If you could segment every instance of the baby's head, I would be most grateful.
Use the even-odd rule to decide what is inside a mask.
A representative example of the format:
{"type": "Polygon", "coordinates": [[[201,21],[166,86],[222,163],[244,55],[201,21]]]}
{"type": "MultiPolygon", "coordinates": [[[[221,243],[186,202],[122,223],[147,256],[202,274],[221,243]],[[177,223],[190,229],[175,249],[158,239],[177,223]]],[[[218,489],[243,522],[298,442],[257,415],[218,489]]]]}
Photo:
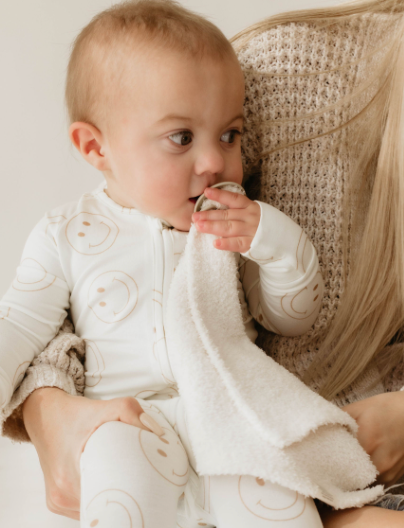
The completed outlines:
{"type": "Polygon", "coordinates": [[[69,130],[70,138],[86,160],[103,173],[107,181],[109,196],[119,204],[165,220],[179,230],[189,231],[195,200],[207,187],[222,181],[242,182],[241,140],[244,88],[243,74],[232,46],[219,29],[202,17],[169,0],[134,0],[117,5],[97,15],[76,39],[69,64],[66,87],[66,100],[71,124],[69,130]]]}

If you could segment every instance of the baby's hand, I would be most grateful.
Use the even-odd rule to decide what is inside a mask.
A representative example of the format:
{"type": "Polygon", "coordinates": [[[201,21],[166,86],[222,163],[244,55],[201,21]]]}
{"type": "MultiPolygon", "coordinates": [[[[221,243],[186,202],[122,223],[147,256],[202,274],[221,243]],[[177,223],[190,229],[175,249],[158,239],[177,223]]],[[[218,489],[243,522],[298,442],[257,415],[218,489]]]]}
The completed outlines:
{"type": "Polygon", "coordinates": [[[221,210],[212,210],[193,213],[192,218],[197,230],[201,232],[213,234],[222,237],[214,240],[214,245],[216,248],[235,252],[244,253],[250,249],[251,242],[255,235],[260,221],[260,206],[255,202],[243,195],[228,191],[215,188],[206,188],[204,192],[206,197],[229,207],[229,209],[221,210]]]}

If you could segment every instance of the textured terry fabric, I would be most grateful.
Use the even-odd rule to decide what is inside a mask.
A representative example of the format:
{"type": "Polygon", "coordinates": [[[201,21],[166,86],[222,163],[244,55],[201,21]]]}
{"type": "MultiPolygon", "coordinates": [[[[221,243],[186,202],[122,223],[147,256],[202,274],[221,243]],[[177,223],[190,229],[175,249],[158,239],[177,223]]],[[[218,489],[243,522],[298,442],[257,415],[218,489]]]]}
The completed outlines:
{"type": "MultiPolygon", "coordinates": [[[[383,486],[368,488],[375,480],[377,472],[369,457],[356,439],[357,424],[349,415],[311,390],[293,375],[262,352],[245,334],[234,281],[236,266],[234,254],[227,252],[218,252],[212,245],[213,236],[197,232],[192,225],[184,253],[172,282],[168,302],[166,333],[170,361],[186,411],[189,434],[197,463],[196,469],[199,475],[252,475],[296,491],[303,495],[318,498],[337,508],[361,506],[383,494],[383,486]],[[241,430],[240,423],[246,424],[241,430]]],[[[307,289],[313,290],[314,282],[307,289]]]]}

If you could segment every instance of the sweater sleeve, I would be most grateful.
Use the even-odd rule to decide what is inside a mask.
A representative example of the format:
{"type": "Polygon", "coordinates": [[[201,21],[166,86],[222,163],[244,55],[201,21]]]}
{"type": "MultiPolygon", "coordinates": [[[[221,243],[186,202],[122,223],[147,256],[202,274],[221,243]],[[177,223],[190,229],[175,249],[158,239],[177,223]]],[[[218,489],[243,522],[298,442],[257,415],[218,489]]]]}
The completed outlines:
{"type": "Polygon", "coordinates": [[[84,340],[75,335],[73,326],[69,318],[66,318],[58,334],[29,366],[20,385],[15,391],[10,401],[0,412],[0,427],[1,435],[18,442],[31,442],[26,431],[22,415],[22,405],[29,395],[38,388],[55,387],[75,396],[83,396],[85,384],[84,364],[85,352],[85,344],[84,340]]]}
{"type": "Polygon", "coordinates": [[[268,330],[284,336],[295,336],[303,334],[309,330],[318,316],[322,303],[324,288],[317,255],[314,247],[302,229],[285,214],[268,204],[256,200],[262,210],[259,225],[248,251],[240,255],[244,265],[242,280],[249,309],[253,317],[268,330]]]}
{"type": "Polygon", "coordinates": [[[63,272],[56,243],[53,237],[48,231],[49,219],[45,216],[32,230],[25,245],[15,278],[8,290],[0,302],[0,410],[3,410],[10,401],[14,392],[19,386],[30,363],[38,356],[57,333],[66,317],[69,304],[70,293],[63,272]]]}

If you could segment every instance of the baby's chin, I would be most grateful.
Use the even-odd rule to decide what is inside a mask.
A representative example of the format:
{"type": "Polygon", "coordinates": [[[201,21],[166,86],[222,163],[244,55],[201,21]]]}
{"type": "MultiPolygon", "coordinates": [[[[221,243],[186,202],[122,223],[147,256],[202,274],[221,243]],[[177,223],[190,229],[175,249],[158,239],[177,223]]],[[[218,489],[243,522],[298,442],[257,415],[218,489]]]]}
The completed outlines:
{"type": "Polygon", "coordinates": [[[183,219],[178,219],[167,220],[176,230],[180,231],[189,232],[189,231],[191,227],[191,218],[190,216],[189,220],[183,219]]]}
{"type": "Polygon", "coordinates": [[[189,232],[192,222],[192,218],[193,210],[189,211],[186,211],[181,214],[166,215],[168,216],[164,217],[162,218],[177,230],[180,231],[189,232]]]}

